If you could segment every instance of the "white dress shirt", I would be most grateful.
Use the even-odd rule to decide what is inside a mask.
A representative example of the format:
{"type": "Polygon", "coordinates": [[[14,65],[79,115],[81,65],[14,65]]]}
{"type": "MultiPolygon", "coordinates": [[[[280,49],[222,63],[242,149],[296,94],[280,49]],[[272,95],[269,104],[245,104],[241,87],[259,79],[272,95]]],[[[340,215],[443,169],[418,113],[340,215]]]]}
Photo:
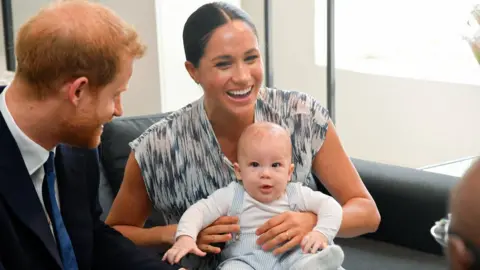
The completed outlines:
{"type": "MultiPolygon", "coordinates": [[[[5,96],[8,89],[8,85],[0,95],[0,112],[5,120],[6,124],[18,146],[24,161],[26,167],[32,180],[32,182],[39,199],[50,225],[51,229],[53,233],[53,228],[45,207],[42,192],[42,186],[45,174],[43,166],[49,157],[49,151],[36,143],[32,140],[18,127],[9,110],[8,109],[5,96]]],[[[57,181],[55,181],[55,195],[58,205],[60,206],[57,181]]]]}

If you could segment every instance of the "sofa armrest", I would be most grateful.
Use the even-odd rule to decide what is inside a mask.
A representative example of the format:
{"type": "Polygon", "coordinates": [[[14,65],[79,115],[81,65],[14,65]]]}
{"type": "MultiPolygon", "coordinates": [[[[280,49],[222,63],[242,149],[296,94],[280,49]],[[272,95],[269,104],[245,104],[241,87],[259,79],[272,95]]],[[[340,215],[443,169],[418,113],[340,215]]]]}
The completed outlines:
{"type": "Polygon", "coordinates": [[[457,177],[423,171],[416,169],[402,167],[366,161],[357,159],[351,159],[376,202],[382,217],[381,223],[377,232],[367,236],[379,240],[434,254],[442,254],[442,248],[430,234],[430,229],[436,221],[447,215],[447,208],[449,193],[458,180],[457,177]]]}
{"type": "MultiPolygon", "coordinates": [[[[356,159],[352,159],[353,163],[376,203],[381,215],[381,221],[378,231],[364,236],[366,237],[417,250],[434,254],[443,254],[442,248],[430,234],[430,230],[436,221],[447,215],[447,206],[449,193],[459,178],[450,176],[403,167],[356,159]]],[[[327,192],[323,186],[318,188],[323,191],[327,192]]]]}

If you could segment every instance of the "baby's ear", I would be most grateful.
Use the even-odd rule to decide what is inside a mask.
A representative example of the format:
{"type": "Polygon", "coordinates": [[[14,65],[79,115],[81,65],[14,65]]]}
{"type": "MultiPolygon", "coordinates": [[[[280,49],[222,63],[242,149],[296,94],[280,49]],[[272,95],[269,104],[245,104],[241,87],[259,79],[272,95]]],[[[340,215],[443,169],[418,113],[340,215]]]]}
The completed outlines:
{"type": "Polygon", "coordinates": [[[234,165],[235,174],[237,178],[237,180],[241,181],[242,180],[241,177],[240,168],[238,163],[236,162],[232,165],[234,165]]]}
{"type": "Polygon", "coordinates": [[[292,174],[293,174],[294,168],[294,164],[292,164],[294,163],[290,164],[288,175],[288,179],[290,182],[291,178],[292,174]]]}

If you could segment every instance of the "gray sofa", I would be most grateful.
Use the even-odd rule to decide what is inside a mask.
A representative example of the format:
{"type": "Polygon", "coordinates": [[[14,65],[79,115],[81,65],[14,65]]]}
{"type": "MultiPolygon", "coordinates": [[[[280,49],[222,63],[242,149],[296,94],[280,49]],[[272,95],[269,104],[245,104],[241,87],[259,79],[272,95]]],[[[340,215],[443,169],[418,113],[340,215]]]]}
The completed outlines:
{"type": "MultiPolygon", "coordinates": [[[[336,238],[336,242],[343,247],[346,255],[344,265],[345,269],[367,270],[378,269],[399,270],[410,269],[435,270],[448,268],[442,248],[438,245],[428,231],[435,222],[446,215],[446,208],[449,191],[458,179],[454,177],[352,158],[354,164],[367,187],[376,201],[382,217],[382,221],[377,232],[360,237],[349,239],[336,238]]],[[[125,164],[130,151],[128,143],[138,136],[151,125],[161,119],[165,114],[134,117],[126,117],[118,118],[105,125],[99,150],[102,167],[102,180],[100,190],[100,202],[104,210],[103,219],[107,215],[113,199],[117,193],[121,183],[125,164]]],[[[158,213],[153,213],[145,225],[152,226],[165,224],[158,213]]],[[[318,186],[318,190],[326,191],[322,186],[318,186]]]]}

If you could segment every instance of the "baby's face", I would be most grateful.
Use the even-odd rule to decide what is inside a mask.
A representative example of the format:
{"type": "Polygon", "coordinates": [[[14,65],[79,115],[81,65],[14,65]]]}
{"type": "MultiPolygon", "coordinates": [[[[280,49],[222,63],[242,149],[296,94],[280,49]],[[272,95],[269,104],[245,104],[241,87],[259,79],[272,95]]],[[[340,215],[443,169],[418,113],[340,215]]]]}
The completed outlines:
{"type": "Polygon", "coordinates": [[[249,195],[258,201],[264,203],[269,203],[280,198],[285,192],[287,183],[290,181],[294,166],[291,161],[291,148],[287,145],[285,145],[284,140],[272,140],[251,141],[245,145],[239,158],[239,163],[235,165],[237,177],[241,180],[246,191],[249,195]]]}

